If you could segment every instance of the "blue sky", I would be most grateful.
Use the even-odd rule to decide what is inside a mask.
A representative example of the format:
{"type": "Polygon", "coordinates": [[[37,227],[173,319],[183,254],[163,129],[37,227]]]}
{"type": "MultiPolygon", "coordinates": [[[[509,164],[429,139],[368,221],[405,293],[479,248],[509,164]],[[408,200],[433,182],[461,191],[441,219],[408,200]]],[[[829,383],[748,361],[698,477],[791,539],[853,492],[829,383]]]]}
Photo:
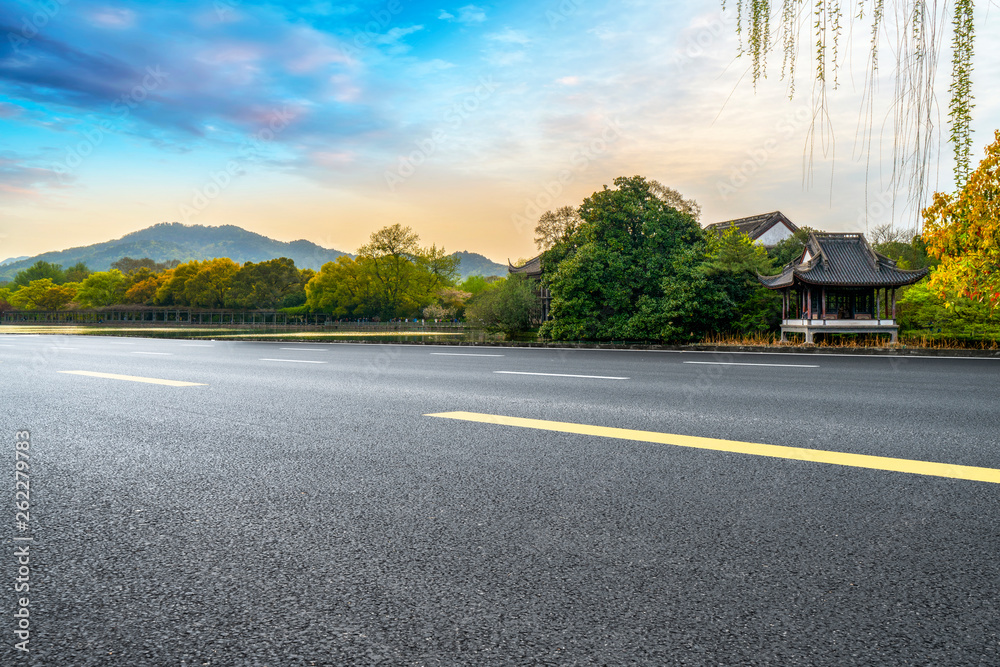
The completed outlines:
{"type": "MultiPolygon", "coordinates": [[[[744,76],[747,63],[735,60],[734,17],[715,2],[443,2],[375,1],[260,4],[235,0],[160,3],[44,2],[0,2],[0,208],[0,258],[104,241],[161,221],[237,225],[283,240],[305,239],[352,252],[378,227],[398,222],[414,227],[424,242],[477,251],[500,261],[533,255],[532,222],[546,208],[576,203],[617,176],[640,174],[663,182],[700,201],[708,222],[780,209],[799,224],[853,232],[867,222],[913,225],[914,211],[885,211],[893,196],[885,191],[890,140],[882,129],[892,88],[886,78],[877,99],[876,155],[870,163],[852,158],[864,70],[848,58],[863,60],[864,39],[846,48],[844,86],[830,99],[837,159],[816,153],[813,183],[804,185],[803,151],[812,114],[807,90],[789,102],[775,66],[755,94],[744,76]]],[[[1000,52],[985,36],[992,22],[984,13],[978,19],[976,156],[1000,124],[995,85],[1000,52]]],[[[951,189],[948,155],[940,161],[938,189],[951,189]]],[[[945,63],[937,77],[944,97],[949,70],[945,63]]]]}

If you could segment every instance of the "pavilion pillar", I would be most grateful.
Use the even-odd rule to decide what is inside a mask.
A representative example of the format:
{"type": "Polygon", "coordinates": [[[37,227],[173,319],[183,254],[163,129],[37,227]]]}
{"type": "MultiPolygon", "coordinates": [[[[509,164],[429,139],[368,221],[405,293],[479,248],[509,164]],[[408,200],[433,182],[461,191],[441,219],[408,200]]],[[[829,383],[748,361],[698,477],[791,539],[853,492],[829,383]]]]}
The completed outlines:
{"type": "Polygon", "coordinates": [[[826,290],[824,285],[821,289],[821,319],[825,319],[826,315],[826,290]]]}
{"type": "Polygon", "coordinates": [[[811,321],[813,312],[812,307],[812,287],[810,286],[807,292],[807,319],[811,321]]]}
{"type": "Polygon", "coordinates": [[[891,317],[894,321],[897,315],[896,310],[896,290],[894,287],[892,290],[892,303],[891,317]]]}

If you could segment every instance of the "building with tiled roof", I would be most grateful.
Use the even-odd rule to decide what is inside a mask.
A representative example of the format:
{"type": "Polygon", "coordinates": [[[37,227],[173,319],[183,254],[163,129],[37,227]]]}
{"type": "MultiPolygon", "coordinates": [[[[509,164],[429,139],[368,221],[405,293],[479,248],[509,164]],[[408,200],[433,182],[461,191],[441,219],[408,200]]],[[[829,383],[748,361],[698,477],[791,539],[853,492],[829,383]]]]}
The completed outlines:
{"type": "Polygon", "coordinates": [[[528,260],[523,264],[519,266],[513,266],[508,259],[508,274],[522,274],[535,281],[537,294],[541,305],[541,321],[548,320],[550,312],[551,294],[548,288],[541,283],[542,270],[540,254],[528,260]]]}
{"type": "Polygon", "coordinates": [[[895,293],[898,288],[918,281],[928,274],[928,269],[906,270],[898,268],[895,261],[874,251],[861,233],[811,233],[801,256],[784,267],[781,273],[773,276],[759,276],[760,282],[767,287],[782,292],[782,340],[791,332],[805,334],[806,343],[813,342],[815,333],[888,333],[895,342],[898,334],[895,293]]]}
{"type": "Polygon", "coordinates": [[[779,211],[774,211],[769,213],[760,214],[743,218],[709,224],[706,229],[717,233],[721,235],[731,227],[735,227],[756,242],[767,248],[773,247],[783,240],[788,238],[798,231],[798,227],[779,211]]]}

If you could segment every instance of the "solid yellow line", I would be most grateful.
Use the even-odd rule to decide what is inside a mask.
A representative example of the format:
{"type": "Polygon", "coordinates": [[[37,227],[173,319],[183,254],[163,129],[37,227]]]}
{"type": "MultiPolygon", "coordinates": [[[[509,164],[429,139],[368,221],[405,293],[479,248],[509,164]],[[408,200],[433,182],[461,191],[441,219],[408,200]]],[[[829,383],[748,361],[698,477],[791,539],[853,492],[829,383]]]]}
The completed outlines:
{"type": "Polygon", "coordinates": [[[889,471],[995,483],[1000,483],[1000,470],[988,468],[857,454],[690,436],[581,424],[466,412],[446,412],[423,415],[434,417],[612,438],[754,455],[889,471]]]}
{"type": "Polygon", "coordinates": [[[203,383],[199,383],[162,379],[135,376],[106,373],[85,371],[57,371],[61,373],[102,378],[138,382],[156,384],[179,387],[194,386],[207,386],[203,383]]]}

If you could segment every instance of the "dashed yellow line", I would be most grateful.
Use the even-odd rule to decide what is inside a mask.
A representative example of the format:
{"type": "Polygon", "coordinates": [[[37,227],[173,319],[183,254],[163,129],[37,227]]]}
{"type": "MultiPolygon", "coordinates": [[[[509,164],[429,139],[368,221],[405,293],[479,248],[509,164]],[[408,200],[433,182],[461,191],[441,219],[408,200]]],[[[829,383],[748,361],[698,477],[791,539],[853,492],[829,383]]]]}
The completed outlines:
{"type": "Polygon", "coordinates": [[[1000,483],[1000,470],[989,468],[858,454],[763,444],[590,425],[468,412],[445,412],[430,414],[424,416],[577,434],[712,450],[863,468],[993,483],[1000,483]]]}
{"type": "Polygon", "coordinates": [[[86,371],[58,371],[59,373],[110,379],[164,385],[177,387],[198,386],[208,386],[204,383],[188,382],[182,381],[134,376],[106,373],[86,371]]]}

